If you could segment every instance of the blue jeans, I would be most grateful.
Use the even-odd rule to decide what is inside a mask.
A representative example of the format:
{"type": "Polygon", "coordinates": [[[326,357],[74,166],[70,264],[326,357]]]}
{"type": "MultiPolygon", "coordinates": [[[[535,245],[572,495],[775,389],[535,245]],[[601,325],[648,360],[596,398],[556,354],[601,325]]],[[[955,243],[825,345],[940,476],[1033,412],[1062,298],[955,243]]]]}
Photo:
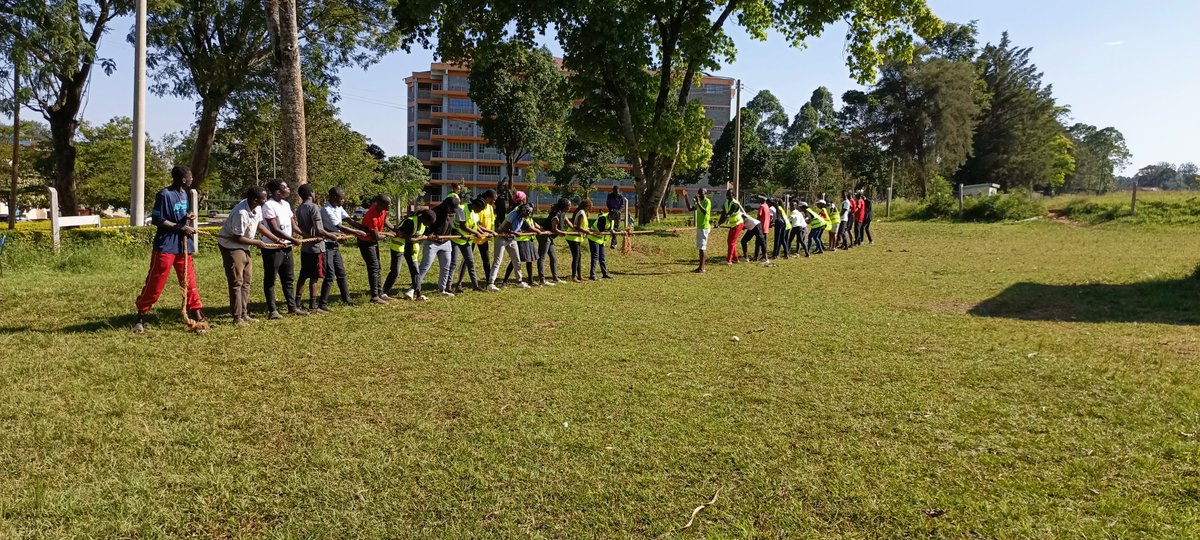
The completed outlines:
{"type": "Polygon", "coordinates": [[[817,253],[824,253],[824,245],[822,239],[822,235],[825,230],[825,227],[813,227],[809,234],[808,247],[810,251],[817,253]]]}
{"type": "MultiPolygon", "coordinates": [[[[422,284],[436,257],[439,267],[439,276],[437,288],[438,292],[444,292],[450,290],[451,272],[451,254],[455,245],[449,241],[423,240],[423,251],[416,283],[422,284]]],[[[421,291],[415,291],[418,295],[421,291]]]]}

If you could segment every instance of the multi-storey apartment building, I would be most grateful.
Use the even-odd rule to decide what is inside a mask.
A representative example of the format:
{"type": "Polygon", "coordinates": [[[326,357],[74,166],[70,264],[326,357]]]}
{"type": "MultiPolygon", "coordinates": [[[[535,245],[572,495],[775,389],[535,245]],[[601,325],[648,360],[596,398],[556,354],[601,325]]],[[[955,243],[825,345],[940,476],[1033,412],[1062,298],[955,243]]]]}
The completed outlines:
{"type": "MultiPolygon", "coordinates": [[[[429,71],[417,72],[406,78],[408,113],[408,153],[420,159],[431,172],[432,183],[427,194],[438,200],[447,193],[451,183],[460,182],[477,189],[494,188],[504,175],[504,158],[500,151],[489,146],[478,123],[480,111],[469,97],[469,69],[458,65],[434,63],[429,71]]],[[[691,99],[700,101],[713,124],[709,137],[714,143],[730,120],[734,81],[730,78],[706,75],[701,78],[701,85],[690,92],[691,99]]],[[[633,203],[632,182],[622,182],[622,188],[633,203]]],[[[545,173],[539,173],[538,182],[550,182],[545,173]]],[[[596,201],[602,203],[606,193],[596,193],[596,201]]],[[[514,188],[525,188],[524,182],[514,182],[514,188]]],[[[528,168],[529,162],[518,163],[518,169],[528,168]]]]}

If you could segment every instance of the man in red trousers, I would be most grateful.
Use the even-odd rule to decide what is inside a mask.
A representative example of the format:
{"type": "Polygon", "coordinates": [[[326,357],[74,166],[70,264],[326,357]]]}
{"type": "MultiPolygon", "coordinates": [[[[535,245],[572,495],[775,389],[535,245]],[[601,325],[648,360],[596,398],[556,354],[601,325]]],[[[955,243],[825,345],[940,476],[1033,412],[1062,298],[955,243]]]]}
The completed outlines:
{"type": "Polygon", "coordinates": [[[143,289],[136,300],[137,320],[133,328],[134,333],[145,332],[144,321],[145,315],[159,298],[173,267],[182,287],[186,280],[187,296],[187,309],[193,312],[192,320],[205,321],[196,283],[195,268],[190,256],[196,249],[191,237],[196,231],[188,223],[194,216],[189,206],[188,190],[192,182],[192,174],[186,166],[176,166],[171,170],[172,184],[156,195],[150,220],[157,229],[153,242],[150,267],[143,289]],[[184,273],[185,262],[187,267],[186,277],[184,273]],[[182,249],[186,239],[187,249],[182,249]]]}

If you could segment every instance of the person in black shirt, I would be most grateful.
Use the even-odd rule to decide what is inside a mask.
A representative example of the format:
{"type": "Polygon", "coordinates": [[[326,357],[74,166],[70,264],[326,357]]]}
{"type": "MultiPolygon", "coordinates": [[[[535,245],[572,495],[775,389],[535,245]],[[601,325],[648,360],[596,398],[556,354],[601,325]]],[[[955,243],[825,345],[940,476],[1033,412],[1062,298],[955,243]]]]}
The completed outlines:
{"type": "MultiPolygon", "coordinates": [[[[452,297],[455,295],[450,291],[451,271],[451,259],[453,244],[446,238],[428,238],[422,241],[422,255],[416,283],[418,287],[423,282],[436,257],[439,265],[439,275],[437,290],[442,296],[452,297]]],[[[448,197],[439,204],[432,208],[433,220],[428,224],[426,236],[442,237],[450,236],[458,208],[457,197],[448,197]]],[[[419,289],[415,294],[419,294],[419,289]]]]}

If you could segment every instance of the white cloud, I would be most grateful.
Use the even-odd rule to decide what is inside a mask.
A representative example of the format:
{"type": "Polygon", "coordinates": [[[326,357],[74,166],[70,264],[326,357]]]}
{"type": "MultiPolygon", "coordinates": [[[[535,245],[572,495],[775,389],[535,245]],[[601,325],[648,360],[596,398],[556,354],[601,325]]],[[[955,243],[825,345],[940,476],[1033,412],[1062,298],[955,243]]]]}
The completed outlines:
{"type": "Polygon", "coordinates": [[[1105,45],[1108,46],[1120,46],[1124,44],[1124,42],[1120,40],[1116,41],[1114,41],[1106,42],[1105,45]]]}

